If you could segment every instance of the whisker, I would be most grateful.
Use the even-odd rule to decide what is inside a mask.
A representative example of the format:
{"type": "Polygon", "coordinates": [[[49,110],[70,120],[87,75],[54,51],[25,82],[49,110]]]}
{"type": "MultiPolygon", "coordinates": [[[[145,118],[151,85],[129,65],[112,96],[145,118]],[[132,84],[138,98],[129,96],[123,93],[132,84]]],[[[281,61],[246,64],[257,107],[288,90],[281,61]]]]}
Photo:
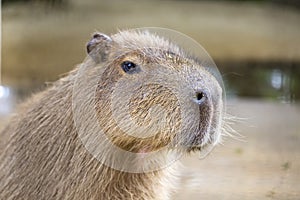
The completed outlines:
{"type": "Polygon", "coordinates": [[[242,135],[237,131],[232,127],[237,123],[239,123],[244,121],[247,119],[243,118],[237,117],[230,114],[226,113],[224,117],[223,118],[223,122],[221,130],[221,133],[222,137],[229,137],[241,142],[246,142],[245,136],[242,135]]]}

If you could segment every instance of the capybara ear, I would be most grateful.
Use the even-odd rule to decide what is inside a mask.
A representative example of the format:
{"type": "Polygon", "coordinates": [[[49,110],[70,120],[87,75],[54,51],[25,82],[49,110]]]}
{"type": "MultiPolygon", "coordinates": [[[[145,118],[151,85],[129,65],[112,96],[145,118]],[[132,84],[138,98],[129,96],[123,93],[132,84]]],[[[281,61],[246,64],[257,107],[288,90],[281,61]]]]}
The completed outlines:
{"type": "Polygon", "coordinates": [[[92,58],[97,64],[106,60],[109,53],[109,51],[111,47],[112,39],[108,36],[102,33],[95,32],[97,33],[94,33],[91,39],[87,44],[86,46],[87,50],[87,52],[92,58]]]}

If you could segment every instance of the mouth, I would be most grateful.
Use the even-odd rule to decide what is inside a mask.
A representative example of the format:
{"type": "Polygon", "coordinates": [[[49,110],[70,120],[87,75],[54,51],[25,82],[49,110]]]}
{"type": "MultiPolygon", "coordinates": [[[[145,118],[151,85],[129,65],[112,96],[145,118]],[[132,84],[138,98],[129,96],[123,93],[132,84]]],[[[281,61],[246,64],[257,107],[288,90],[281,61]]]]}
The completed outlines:
{"type": "Polygon", "coordinates": [[[208,137],[211,138],[218,138],[218,139],[209,139],[209,140],[205,142],[202,140],[201,140],[199,136],[194,136],[194,138],[190,143],[190,144],[185,147],[187,153],[200,152],[201,155],[205,155],[209,154],[212,150],[218,143],[219,139],[219,137],[220,133],[209,133],[208,137]]]}
{"type": "Polygon", "coordinates": [[[207,149],[211,149],[219,143],[221,135],[222,114],[223,113],[215,111],[219,109],[217,109],[212,105],[206,105],[208,106],[199,107],[200,114],[199,123],[198,127],[196,131],[188,134],[189,136],[186,141],[186,150],[189,154],[189,152],[194,152],[198,151],[203,152],[207,151],[207,149]]]}

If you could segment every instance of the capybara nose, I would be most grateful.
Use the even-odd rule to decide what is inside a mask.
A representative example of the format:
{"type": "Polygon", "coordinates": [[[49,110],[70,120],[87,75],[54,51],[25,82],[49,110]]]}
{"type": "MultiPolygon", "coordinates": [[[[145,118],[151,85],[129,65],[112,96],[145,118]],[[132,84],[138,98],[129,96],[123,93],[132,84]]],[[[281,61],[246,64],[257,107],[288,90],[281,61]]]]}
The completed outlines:
{"type": "Polygon", "coordinates": [[[204,103],[206,100],[207,102],[207,93],[204,91],[200,90],[196,92],[195,95],[195,102],[200,105],[204,103]]]}

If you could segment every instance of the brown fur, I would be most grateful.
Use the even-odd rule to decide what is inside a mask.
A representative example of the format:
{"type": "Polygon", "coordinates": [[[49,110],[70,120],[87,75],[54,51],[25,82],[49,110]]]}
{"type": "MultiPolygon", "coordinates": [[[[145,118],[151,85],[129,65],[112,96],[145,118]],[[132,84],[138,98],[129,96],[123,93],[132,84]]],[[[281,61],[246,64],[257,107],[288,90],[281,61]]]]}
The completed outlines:
{"type": "MultiPolygon", "coordinates": [[[[45,91],[35,95],[24,104],[16,115],[1,134],[10,135],[6,148],[0,155],[0,199],[10,200],[15,199],[68,199],[72,200],[95,199],[168,199],[170,195],[176,188],[180,172],[178,162],[164,169],[143,173],[131,173],[119,171],[103,165],[86,150],[78,136],[73,116],[72,98],[74,83],[77,77],[78,67],[45,91]]],[[[91,74],[91,79],[99,79],[95,99],[95,106],[98,116],[99,124],[115,144],[124,149],[134,152],[141,152],[146,145],[148,151],[159,149],[166,146],[176,135],[172,134],[181,127],[180,116],[181,108],[175,95],[181,95],[182,88],[180,80],[173,80],[170,84],[179,90],[174,94],[170,91],[154,84],[146,89],[153,90],[153,98],[140,98],[147,91],[143,88],[133,95],[130,105],[131,114],[136,120],[137,124],[147,124],[151,121],[146,112],[155,104],[159,104],[168,111],[167,120],[168,128],[152,137],[145,139],[139,139],[128,136],[117,128],[110,109],[110,99],[116,83],[121,77],[126,75],[119,66],[125,60],[132,60],[140,65],[146,71],[152,67],[153,62],[171,69],[175,72],[185,70],[180,76],[184,76],[185,81],[192,84],[197,78],[201,79],[202,87],[212,83],[209,87],[213,93],[211,99],[199,108],[195,106],[203,114],[195,127],[191,124],[189,132],[180,133],[181,145],[191,144],[193,149],[200,149],[215,142],[219,131],[222,115],[221,90],[216,80],[194,60],[188,57],[177,47],[167,41],[147,33],[125,32],[112,36],[112,40],[106,38],[94,37],[88,49],[93,62],[89,57],[86,63],[101,63],[107,67],[101,78],[91,74]],[[189,70],[183,66],[196,66],[189,70]],[[194,70],[199,72],[199,76],[194,74],[194,70]]],[[[193,110],[190,114],[190,121],[194,121],[193,110]]],[[[189,148],[183,148],[186,153],[189,148]]]]}

